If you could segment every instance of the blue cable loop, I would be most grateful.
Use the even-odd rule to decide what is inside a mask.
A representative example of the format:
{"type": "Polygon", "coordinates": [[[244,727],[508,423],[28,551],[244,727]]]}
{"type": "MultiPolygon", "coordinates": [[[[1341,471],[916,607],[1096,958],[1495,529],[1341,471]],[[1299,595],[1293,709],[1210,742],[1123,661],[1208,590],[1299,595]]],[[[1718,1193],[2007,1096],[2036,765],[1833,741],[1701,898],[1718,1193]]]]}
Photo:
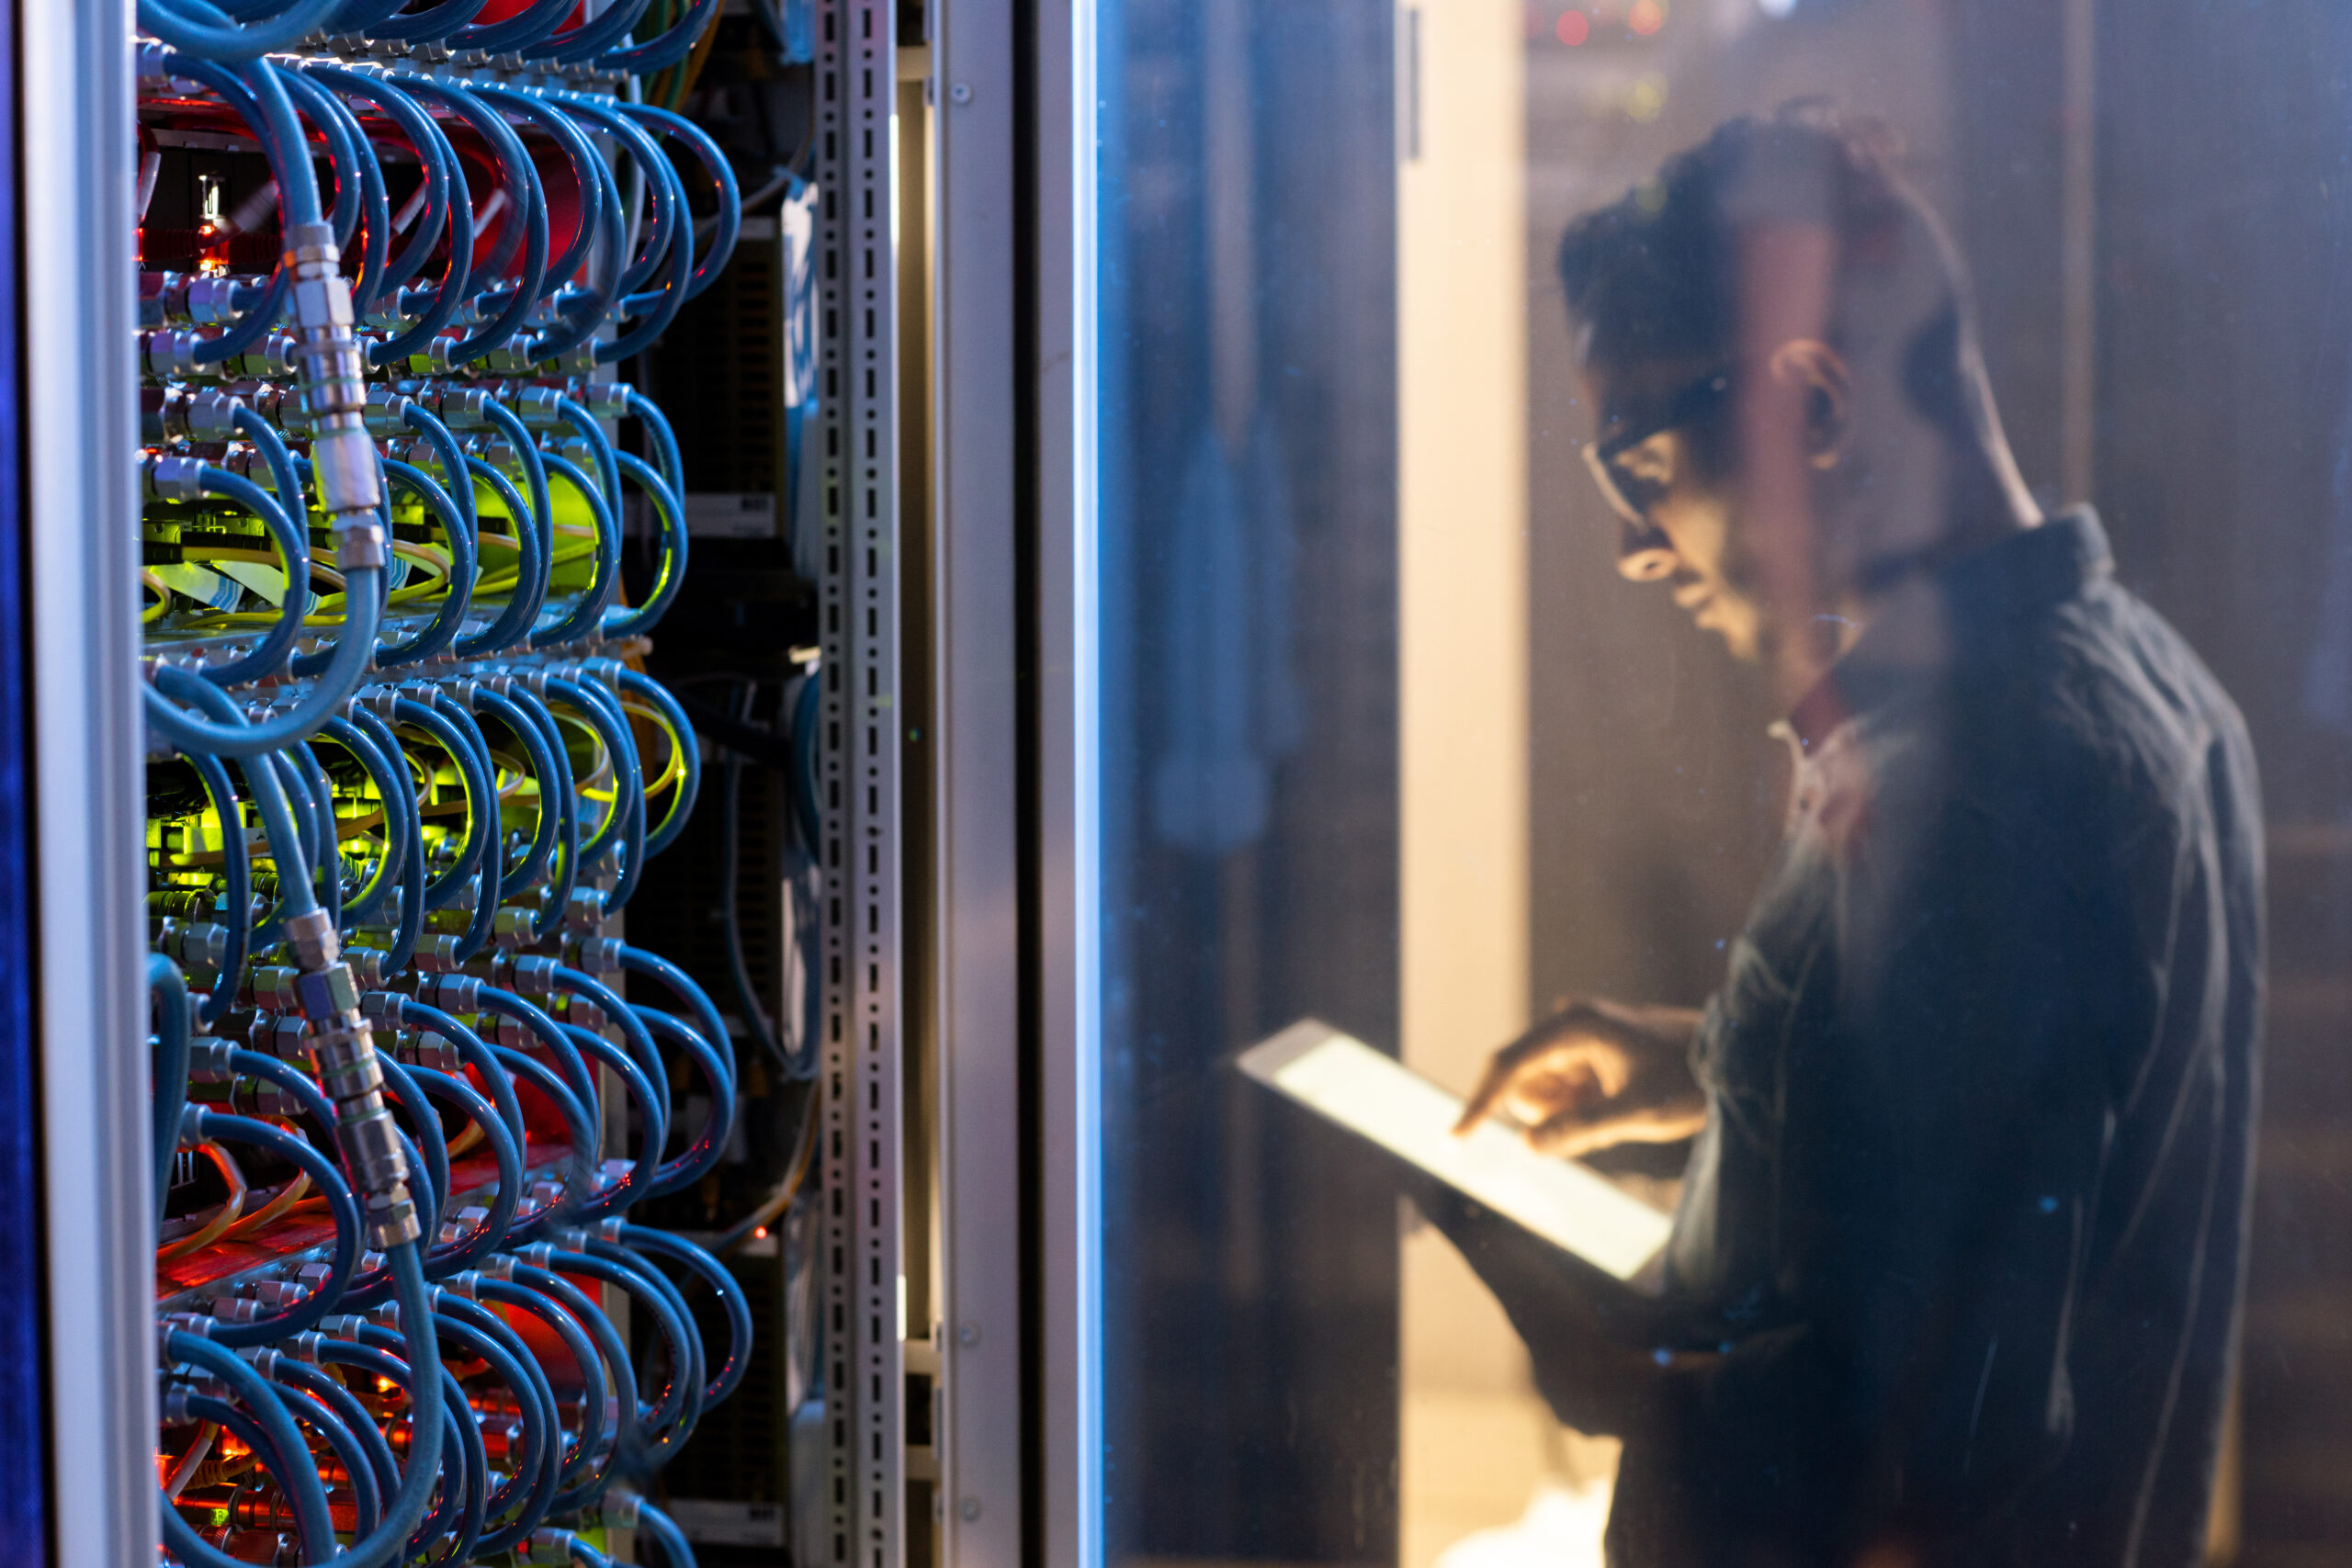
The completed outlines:
{"type": "MultiPolygon", "coordinates": [[[[173,1359],[220,1379],[233,1396],[250,1413],[285,1463],[276,1475],[308,1551],[322,1555],[332,1551],[334,1538],[326,1496],[314,1465],[308,1463],[309,1449],[277,1391],[230,1348],[187,1330],[174,1329],[166,1336],[166,1354],[173,1359]]],[[[166,1501],[163,1512],[166,1544],[187,1563],[232,1564],[237,1561],[206,1543],[180,1518],[176,1508],[166,1501]],[[201,1559],[188,1555],[190,1544],[211,1555],[201,1559]],[[172,1539],[175,1522],[186,1534],[185,1541],[172,1539]]]]}
{"type": "Polygon", "coordinates": [[[335,814],[332,783],[310,742],[300,742],[280,752],[284,767],[307,787],[311,797],[313,831],[308,853],[322,906],[333,926],[343,927],[339,822],[335,814]]]}
{"type": "MultiPolygon", "coordinates": [[[[643,772],[626,714],[617,697],[594,678],[577,682],[549,679],[549,694],[561,696],[584,715],[601,715],[590,719],[614,754],[616,778],[616,811],[599,835],[608,832],[617,816],[621,847],[620,875],[616,886],[607,896],[604,906],[608,914],[627,905],[643,868],[646,817],[643,772]]],[[[583,859],[590,858],[592,851],[583,851],[583,859]]]]}
{"type": "Polygon", "coordinates": [[[405,753],[390,727],[368,708],[354,706],[351,721],[375,743],[385,758],[399,795],[397,820],[390,814],[392,802],[387,800],[388,829],[399,832],[404,841],[399,882],[400,911],[391,950],[386,955],[387,967],[395,972],[406,968],[422,931],[426,871],[419,807],[405,753]]]}
{"type": "Polygon", "coordinates": [[[411,1181],[422,1180],[431,1190],[416,1200],[418,1217],[424,1230],[425,1276],[429,1281],[439,1277],[434,1236],[450,1204],[450,1166],[439,1116],[412,1077],[406,1066],[395,1059],[387,1048],[377,1052],[377,1065],[382,1078],[382,1100],[413,1145],[409,1159],[411,1181]]]}
{"type": "Polygon", "coordinates": [[[674,65],[686,59],[718,0],[693,0],[687,10],[673,26],[645,44],[603,55],[594,62],[598,70],[642,75],[674,65]]]}
{"type": "Polygon", "coordinates": [[[487,985],[478,987],[475,1000],[481,1011],[506,1018],[530,1032],[555,1060],[563,1086],[582,1106],[592,1134],[588,1142],[595,1144],[604,1113],[594,1077],[588,1070],[560,1024],[539,1007],[511,991],[487,985]]]}
{"type": "Polygon", "coordinates": [[[590,1277],[625,1289],[634,1303],[642,1304],[670,1346],[671,1374],[658,1400],[650,1411],[640,1406],[637,1421],[639,1429],[634,1451],[624,1450],[623,1461],[656,1468],[678,1450],[699,1415],[702,1378],[700,1348],[690,1317],[668,1282],[628,1253],[616,1259],[608,1254],[621,1250],[591,1241],[588,1252],[552,1249],[553,1267],[564,1273],[590,1277]]]}
{"type": "Polygon", "coordinates": [[[155,1214],[160,1221],[168,1196],[170,1168],[179,1144],[182,1111],[186,1103],[190,1047],[191,1023],[187,991],[177,965],[164,954],[148,953],[145,976],[157,1023],[155,1037],[157,1047],[152,1067],[153,1100],[151,1145],[155,1214]]]}
{"type": "Polygon", "coordinates": [[[471,713],[447,692],[435,686],[429,696],[432,708],[446,717],[471,750],[487,787],[479,808],[469,795],[469,816],[482,827],[483,853],[476,863],[481,881],[467,929],[456,944],[454,954],[458,963],[469,962],[485,947],[493,934],[503,855],[503,832],[501,806],[496,787],[496,761],[471,713]]]}
{"type": "Polygon", "coordinates": [[[598,488],[608,503],[617,510],[621,490],[621,473],[614,445],[595,414],[570,395],[558,397],[555,406],[558,416],[588,444],[594,457],[598,488]]]}
{"type": "Polygon", "coordinates": [[[532,634],[529,646],[536,649],[579,641],[594,635],[619,581],[621,542],[615,513],[587,474],[567,459],[551,453],[540,453],[539,460],[548,474],[562,480],[580,496],[591,513],[595,533],[595,553],[592,579],[571,609],[557,622],[532,634]]]}
{"type": "Polygon", "coordinates": [[[198,481],[205,493],[232,502],[263,522],[277,549],[288,581],[277,618],[261,640],[246,654],[219,664],[207,664],[198,671],[206,679],[222,687],[241,685],[283,671],[300,633],[308,604],[308,537],[276,498],[247,479],[208,462],[198,466],[198,481]]]}
{"type": "Polygon", "coordinates": [[[474,1303],[446,1292],[439,1292],[435,1315],[440,1335],[490,1365],[492,1373],[514,1393],[524,1428],[521,1461],[511,1466],[507,1480],[485,1499],[485,1521],[494,1521],[511,1508],[520,1509],[514,1520],[503,1526],[491,1525],[476,1541],[468,1556],[495,1556],[527,1536],[543,1517],[556,1490],[549,1461],[560,1454],[560,1408],[536,1359],[505,1324],[474,1303]]]}
{"type": "Polygon", "coordinates": [[[613,806],[579,852],[583,864],[593,863],[626,839],[628,819],[627,802],[631,792],[642,784],[625,716],[598,699],[601,690],[594,681],[576,682],[557,676],[547,681],[548,696],[570,706],[596,732],[611,761],[615,787],[613,806]]]}
{"type": "Polygon", "coordinates": [[[327,1201],[337,1230],[327,1280],[291,1308],[249,1323],[215,1322],[209,1337],[232,1348],[257,1348],[308,1330],[341,1303],[356,1265],[364,1222],[358,1201],[335,1164],[306,1141],[266,1122],[202,1110],[195,1118],[199,1136],[263,1147],[300,1168],[327,1201]]]}
{"type": "Polygon", "coordinates": [[[622,1177],[602,1188],[576,1210],[575,1224],[602,1220],[623,1212],[649,1195],[648,1190],[660,1156],[650,1142],[656,1132],[666,1135],[666,1105],[655,1095],[646,1076],[626,1052],[589,1030],[567,1023],[563,1026],[583,1058],[611,1070],[621,1082],[627,1096],[638,1102],[645,1122],[646,1143],[622,1177]]]}
{"type": "Polygon", "coordinates": [[[531,525],[537,529],[545,558],[551,564],[556,547],[553,516],[546,469],[532,433],[514,412],[493,398],[483,402],[481,413],[513,450],[514,461],[522,472],[529,503],[531,525]]]}
{"type": "Polygon", "coordinates": [[[711,1090],[710,1110],[687,1148],[677,1159],[664,1163],[657,1170],[645,1196],[659,1197],[692,1185],[719,1158],[731,1134],[737,1109],[735,1088],[718,1053],[698,1032],[670,1014],[632,1003],[631,1010],[650,1032],[680,1047],[695,1063],[711,1090]]]}
{"type": "Polygon", "coordinates": [[[322,728],[321,737],[343,747],[368,775],[378,792],[385,821],[384,849],[376,872],[357,895],[346,902],[340,924],[354,928],[369,924],[399,879],[406,856],[407,834],[399,829],[398,791],[401,784],[393,775],[390,762],[373,741],[348,719],[335,718],[322,728]]]}
{"type": "Polygon", "coordinates": [[[490,144],[496,157],[512,217],[522,220],[519,230],[514,220],[502,223],[502,239],[485,268],[491,276],[502,278],[518,233],[523,252],[523,273],[502,310],[493,321],[449,349],[449,363],[461,366],[486,354],[515,334],[537,299],[547,265],[548,239],[545,202],[527,152],[503,117],[489,108],[471,93],[457,90],[413,72],[395,72],[393,79],[402,91],[437,102],[463,119],[490,144]]]}
{"type": "Polygon", "coordinates": [[[625,1245],[677,1262],[708,1284],[719,1300],[728,1320],[729,1336],[729,1356],[707,1386],[704,1397],[705,1407],[718,1404],[731,1395],[747,1372],[753,1341],[753,1322],[748,1299],[741,1284],[719,1258],[685,1238],[640,1225],[623,1224],[618,1239],[625,1245]]]}
{"type": "Polygon", "coordinates": [[[665,333],[688,299],[695,261],[687,200],[680,176],[666,157],[656,156],[649,171],[649,187],[659,185],[668,187],[666,209],[677,217],[677,226],[664,249],[657,254],[650,247],[654,235],[648,234],[648,280],[659,276],[659,287],[626,295],[616,307],[620,315],[637,323],[612,341],[597,345],[594,361],[600,366],[620,363],[646,350],[665,333]]]}
{"type": "Polygon", "coordinates": [[[578,823],[578,788],[560,724],[546,704],[520,684],[514,688],[511,700],[541,729],[557,770],[558,786],[554,803],[557,836],[555,874],[533,929],[534,940],[542,943],[553,940],[560,931],[575,887],[581,856],[578,823]]]}
{"type": "Polygon", "coordinates": [[[135,12],[139,28],[175,49],[229,63],[243,62],[292,47],[300,39],[325,25],[343,0],[295,0],[268,18],[242,26],[205,0],[139,0],[135,12]]]}
{"type": "Polygon", "coordinates": [[[684,290],[684,299],[694,299],[712,285],[729,264],[741,230],[741,191],[731,165],[718,143],[700,127],[676,112],[649,105],[616,103],[616,111],[646,122],[662,133],[686,143],[713,182],[718,218],[708,247],[697,262],[684,290]]]}
{"type": "Polygon", "coordinates": [[[616,0],[605,12],[576,28],[553,34],[538,47],[558,62],[569,63],[588,58],[625,39],[649,7],[651,0],[616,0]]]}
{"type": "Polygon", "coordinates": [[[669,847],[682,830],[698,797],[702,768],[698,739],[685,713],[667,689],[650,677],[625,668],[617,678],[621,692],[638,697],[662,712],[685,763],[685,774],[659,828],[650,831],[643,850],[648,859],[669,847]]]}
{"type": "MultiPolygon", "coordinates": [[[[354,1341],[324,1337],[305,1341],[321,1365],[350,1368],[372,1379],[384,1379],[407,1392],[413,1404],[416,1385],[409,1360],[354,1341]]],[[[442,1463],[426,1467],[428,1473],[463,1479],[468,1472],[464,1437],[470,1432],[479,1442],[460,1386],[445,1370],[433,1384],[439,1393],[442,1463]]],[[[443,1503],[412,1537],[412,1552],[443,1533],[448,1520],[458,1514],[464,1498],[462,1485],[445,1486],[443,1503]]],[[[426,1451],[430,1438],[420,1438],[418,1423],[412,1421],[407,1454],[414,1457],[426,1451]]],[[[400,1471],[400,1483],[405,1487],[409,1471],[400,1471]]]]}
{"type": "MultiPolygon", "coordinates": [[[[306,1442],[290,1456],[269,1431],[228,1403],[205,1394],[190,1394],[185,1404],[190,1416],[210,1421],[248,1447],[265,1472],[275,1479],[288,1475],[290,1467],[316,1471],[316,1460],[306,1442]]],[[[317,1527],[298,1516],[291,1521],[305,1553],[332,1552],[334,1544],[331,1518],[322,1542],[311,1533],[317,1527]]],[[[291,1418],[296,1408],[284,1391],[272,1387],[274,1395],[291,1418]]]]}
{"type": "Polygon", "coordinates": [[[449,46],[457,50],[483,50],[494,53],[517,52],[542,42],[570,14],[577,0],[532,0],[524,8],[501,21],[467,27],[449,36],[449,46]]]}
{"type": "Polygon", "coordinates": [[[546,1209],[520,1215],[508,1225],[504,1243],[510,1247],[526,1244],[549,1224],[566,1219],[594,1194],[598,1168],[596,1149],[601,1129],[591,1111],[556,1072],[515,1048],[493,1043],[489,1048],[509,1077],[524,1082],[550,1101],[565,1122],[571,1164],[560,1198],[546,1209]]]}
{"type": "Polygon", "coordinates": [[[608,1415],[609,1400],[598,1353],[582,1325],[551,1300],[512,1281],[485,1276],[473,1281],[479,1298],[521,1310],[538,1319],[562,1344],[580,1373],[579,1382],[585,1403],[580,1429],[569,1453],[559,1457],[558,1487],[570,1486],[595,1464],[597,1441],[608,1415]]]}
{"type": "MultiPolygon", "coordinates": [[[[452,1422],[467,1447],[464,1461],[465,1500],[456,1532],[458,1545],[446,1561],[460,1564],[472,1555],[472,1545],[482,1529],[490,1490],[487,1482],[487,1466],[478,1425],[468,1408],[463,1386],[443,1367],[440,1384],[451,1404],[452,1422]]],[[[427,1366],[439,1365],[438,1341],[448,1325],[427,1307],[413,1317],[404,1304],[400,1314],[401,1336],[373,1323],[361,1323],[355,1330],[358,1345],[383,1352],[402,1342],[412,1325],[421,1322],[435,1348],[425,1353],[427,1366]]],[[[402,1358],[417,1365],[415,1355],[402,1358]]]]}
{"type": "Polygon", "coordinates": [[[615,292],[624,299],[636,294],[666,258],[673,239],[691,225],[682,184],[654,139],[638,123],[615,112],[594,97],[565,92],[556,96],[570,112],[609,132],[621,142],[644,179],[647,204],[639,251],[614,282],[615,292]]]}
{"type": "Polygon", "coordinates": [[[537,822],[521,862],[510,871],[502,867],[494,877],[485,875],[485,889],[496,882],[494,903],[506,903],[518,898],[547,874],[560,839],[560,818],[556,801],[559,790],[570,786],[571,777],[568,764],[559,761],[540,728],[512,700],[486,688],[477,688],[472,696],[478,709],[492,716],[514,734],[527,756],[538,795],[537,822]]]}
{"type": "MultiPolygon", "coordinates": [[[[242,747],[223,753],[236,758],[243,765],[250,791],[278,867],[280,893],[287,915],[303,914],[317,907],[285,789],[268,755],[275,747],[242,747]]],[[[155,670],[153,693],[186,698],[226,723],[243,725],[243,714],[225,694],[187,671],[170,666],[155,670]]],[[[198,746],[198,752],[214,750],[198,746]]]]}
{"type": "MultiPolygon", "coordinates": [[[[365,298],[355,292],[354,312],[364,316],[390,291],[398,288],[416,274],[437,243],[449,218],[450,161],[454,158],[445,139],[415,105],[383,81],[361,75],[329,62],[305,62],[300,70],[336,91],[375,104],[397,126],[419,157],[425,203],[401,252],[381,260],[365,298]]],[[[384,250],[390,251],[391,218],[387,191],[381,232],[384,250]]],[[[378,179],[381,185],[380,159],[377,159],[378,179]]]]}
{"type": "Polygon", "coordinates": [[[482,1077],[498,1117],[519,1159],[527,1138],[527,1127],[511,1080],[488,1045],[470,1029],[450,1014],[404,996],[397,996],[398,1021],[401,1026],[438,1035],[457,1049],[465,1065],[482,1077]]]}
{"type": "Polygon", "coordinates": [[[424,910],[442,908],[455,899],[481,863],[487,845],[496,832],[497,816],[494,784],[483,770],[482,761],[458,729],[437,708],[409,695],[400,695],[392,703],[394,721],[424,731],[440,747],[458,771],[467,799],[468,829],[456,861],[424,887],[419,906],[424,910]]]}
{"type": "Polygon", "coordinates": [[[147,723],[162,739],[181,751],[208,751],[232,759],[256,756],[309,737],[344,705],[369,673],[380,609],[381,568],[361,567],[346,572],[345,619],[328,667],[294,709],[255,725],[210,723],[178,707],[169,699],[175,695],[204,705],[189,687],[199,686],[219,695],[216,689],[190,676],[187,685],[166,682],[173,671],[157,669],[154,683],[141,693],[147,723]]]}
{"type": "Polygon", "coordinates": [[[657,404],[632,387],[626,397],[629,412],[643,423],[653,443],[663,479],[674,495],[684,496],[685,489],[682,455],[670,422],[657,404]]]}
{"type": "Polygon", "coordinates": [[[288,1384],[286,1381],[273,1376],[270,1381],[299,1422],[311,1427],[322,1436],[347,1474],[346,1483],[354,1495],[356,1528],[361,1534],[375,1528],[380,1519],[381,1498],[369,1456],[350,1425],[334,1409],[307,1391],[288,1384]]]}
{"type": "Polygon", "coordinates": [[[379,1509],[382,1496],[390,1493],[399,1483],[399,1466],[388,1441],[366,1410],[345,1385],[305,1362],[281,1356],[267,1374],[271,1382],[300,1390],[332,1410],[344,1421],[358,1440],[368,1461],[366,1467],[377,1483],[379,1509]]]}
{"type": "Polygon", "coordinates": [[[696,1033],[724,1060],[730,1092],[738,1081],[729,1037],[722,1018],[707,991],[677,964],[650,951],[623,943],[618,951],[621,971],[659,982],[686,1003],[696,1018],[696,1033]]]}
{"type": "MultiPolygon", "coordinates": [[[[196,364],[209,365],[246,353],[278,320],[286,300],[288,282],[282,258],[266,284],[249,305],[242,289],[232,299],[243,313],[220,336],[198,343],[192,355],[196,364]]],[[[258,102],[237,73],[220,63],[185,53],[175,56],[167,68],[174,73],[206,85],[251,130],[284,190],[282,161],[273,142],[273,131],[258,102]]]]}
{"type": "Polygon", "coordinates": [[[382,649],[377,659],[378,668],[388,670],[437,657],[454,641],[470,607],[471,593],[478,566],[473,532],[453,497],[429,476],[409,463],[385,457],[380,461],[387,479],[413,492],[438,516],[449,543],[452,559],[447,591],[435,617],[413,640],[382,649]]]}
{"type": "Polygon", "coordinates": [[[439,5],[428,6],[425,10],[404,15],[388,14],[368,25],[375,39],[413,43],[443,39],[469,22],[487,6],[489,0],[445,0],[439,5]]]}
{"type": "Polygon", "coordinates": [[[473,480],[489,484],[507,511],[518,548],[517,581],[500,615],[485,629],[460,638],[452,650],[462,657],[473,657],[520,646],[530,633],[547,597],[552,570],[536,517],[506,475],[480,457],[467,456],[466,466],[473,480]]]}
{"type": "Polygon", "coordinates": [[[198,1013],[198,1021],[209,1029],[233,1006],[247,961],[252,900],[251,873],[241,806],[221,760],[207,752],[197,752],[185,755],[205,786],[221,827],[224,887],[220,922],[226,934],[220,974],[198,1013]]]}
{"type": "Polygon", "coordinates": [[[362,249],[358,275],[351,286],[355,312],[361,309],[360,301],[378,285],[386,254],[386,238],[390,214],[379,163],[356,118],[335,95],[298,69],[283,71],[282,84],[327,141],[336,191],[327,217],[339,252],[348,252],[355,233],[361,236],[362,249]]]}
{"type": "Polygon", "coordinates": [[[663,544],[662,561],[653,590],[638,607],[605,614],[601,634],[608,638],[625,638],[649,634],[673,604],[687,566],[690,540],[681,502],[650,466],[630,453],[616,453],[617,467],[638,484],[652,502],[662,519],[663,544]]]}
{"type": "MultiPolygon", "coordinates": [[[[519,1259],[511,1266],[514,1285],[537,1293],[571,1316],[587,1334],[606,1369],[613,1387],[620,1393],[611,1404],[614,1420],[613,1450],[599,1458],[632,1451],[637,1442],[637,1377],[627,1346],[597,1302],[563,1276],[519,1259]]],[[[597,1474],[558,1498],[553,1510],[560,1515],[589,1506],[607,1484],[608,1475],[597,1474]]]]}
{"type": "Polygon", "coordinates": [[[650,1537],[664,1554],[665,1562],[660,1568],[698,1568],[697,1561],[683,1531],[668,1515],[641,1499],[638,1504],[639,1531],[641,1546],[645,1538],[650,1537]]]}

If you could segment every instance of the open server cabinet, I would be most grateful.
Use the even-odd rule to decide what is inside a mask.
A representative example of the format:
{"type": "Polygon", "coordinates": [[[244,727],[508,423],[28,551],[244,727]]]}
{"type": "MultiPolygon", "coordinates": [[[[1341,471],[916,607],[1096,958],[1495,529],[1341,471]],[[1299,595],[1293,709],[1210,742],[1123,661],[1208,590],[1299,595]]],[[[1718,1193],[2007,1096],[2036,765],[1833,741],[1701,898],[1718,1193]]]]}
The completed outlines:
{"type": "MultiPolygon", "coordinates": [[[[1036,719],[1024,581],[1035,547],[1035,397],[1020,389],[1034,350],[1035,293],[1015,280],[1035,253],[1032,180],[1019,166],[1032,15],[1001,0],[917,6],[882,0],[820,0],[808,10],[813,38],[817,415],[802,432],[799,492],[822,549],[803,548],[822,675],[815,739],[821,853],[818,974],[820,1391],[790,1426],[789,1541],[768,1560],[889,1568],[943,1561],[1016,1564],[1039,1551],[1050,1465],[1073,1437],[1037,1404],[1043,1348],[1069,1325],[1036,1310],[1046,1229],[1037,1196],[1069,1169],[1041,1168],[1036,1027],[1036,821],[1022,806],[1036,719]]],[[[39,1268],[12,1269],[11,1413],[11,1562],[120,1565],[151,1561],[157,1534],[153,1227],[140,1224],[148,1111],[139,966],[145,938],[136,608],[117,588],[137,575],[133,536],[86,520],[135,516],[138,378],[126,352],[135,322],[133,5],[8,7],[9,133],[21,199],[10,203],[7,445],[12,634],[6,716],[17,873],[3,936],[18,944],[8,1105],[26,1210],[11,1238],[40,1241],[39,1268]]]]}

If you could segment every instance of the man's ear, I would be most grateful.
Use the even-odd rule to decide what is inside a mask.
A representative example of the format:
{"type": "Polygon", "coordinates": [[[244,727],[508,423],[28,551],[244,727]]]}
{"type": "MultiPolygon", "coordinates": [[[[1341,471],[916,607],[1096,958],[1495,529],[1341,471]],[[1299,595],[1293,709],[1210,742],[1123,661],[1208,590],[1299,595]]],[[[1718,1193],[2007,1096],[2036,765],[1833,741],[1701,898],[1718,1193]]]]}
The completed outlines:
{"type": "Polygon", "coordinates": [[[1805,399],[1805,429],[1807,458],[1816,468],[1831,468],[1839,461],[1849,426],[1850,377],[1847,364],[1838,351],[1818,339],[1792,339],[1773,351],[1768,369],[1776,384],[1803,392],[1805,399]]]}

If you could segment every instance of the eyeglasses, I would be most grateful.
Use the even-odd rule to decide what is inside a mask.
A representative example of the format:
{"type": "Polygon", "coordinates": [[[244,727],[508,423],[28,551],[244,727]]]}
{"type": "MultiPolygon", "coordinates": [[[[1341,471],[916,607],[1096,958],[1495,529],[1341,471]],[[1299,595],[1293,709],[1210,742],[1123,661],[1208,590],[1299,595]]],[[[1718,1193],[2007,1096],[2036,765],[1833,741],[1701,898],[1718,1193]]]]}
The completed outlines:
{"type": "Polygon", "coordinates": [[[1618,461],[1624,454],[1663,432],[1700,423],[1714,414],[1732,388],[1732,374],[1722,368],[1686,385],[1668,399],[1657,417],[1586,444],[1582,455],[1606,501],[1627,523],[1645,524],[1647,511],[1662,497],[1663,488],[1657,480],[1624,470],[1618,461]]]}

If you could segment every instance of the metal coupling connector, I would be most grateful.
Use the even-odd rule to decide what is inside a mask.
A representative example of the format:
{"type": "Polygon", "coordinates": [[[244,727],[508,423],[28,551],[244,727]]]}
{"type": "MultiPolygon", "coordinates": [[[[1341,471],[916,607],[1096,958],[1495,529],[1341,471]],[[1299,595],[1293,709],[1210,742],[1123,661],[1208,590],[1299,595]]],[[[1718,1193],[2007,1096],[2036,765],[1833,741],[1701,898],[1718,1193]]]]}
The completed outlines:
{"type": "Polygon", "coordinates": [[[202,500],[201,460],[194,457],[141,454],[141,483],[143,495],[152,500],[189,502],[202,500]]]}
{"type": "Polygon", "coordinates": [[[371,1192],[366,1199],[366,1232],[370,1244],[379,1250],[418,1241],[424,1233],[404,1179],[383,1192],[371,1192]]]}
{"type": "Polygon", "coordinates": [[[334,923],[323,909],[315,908],[304,913],[288,917],[284,922],[284,939],[296,958],[298,965],[304,971],[319,970],[337,962],[340,956],[340,940],[334,923]]]}

